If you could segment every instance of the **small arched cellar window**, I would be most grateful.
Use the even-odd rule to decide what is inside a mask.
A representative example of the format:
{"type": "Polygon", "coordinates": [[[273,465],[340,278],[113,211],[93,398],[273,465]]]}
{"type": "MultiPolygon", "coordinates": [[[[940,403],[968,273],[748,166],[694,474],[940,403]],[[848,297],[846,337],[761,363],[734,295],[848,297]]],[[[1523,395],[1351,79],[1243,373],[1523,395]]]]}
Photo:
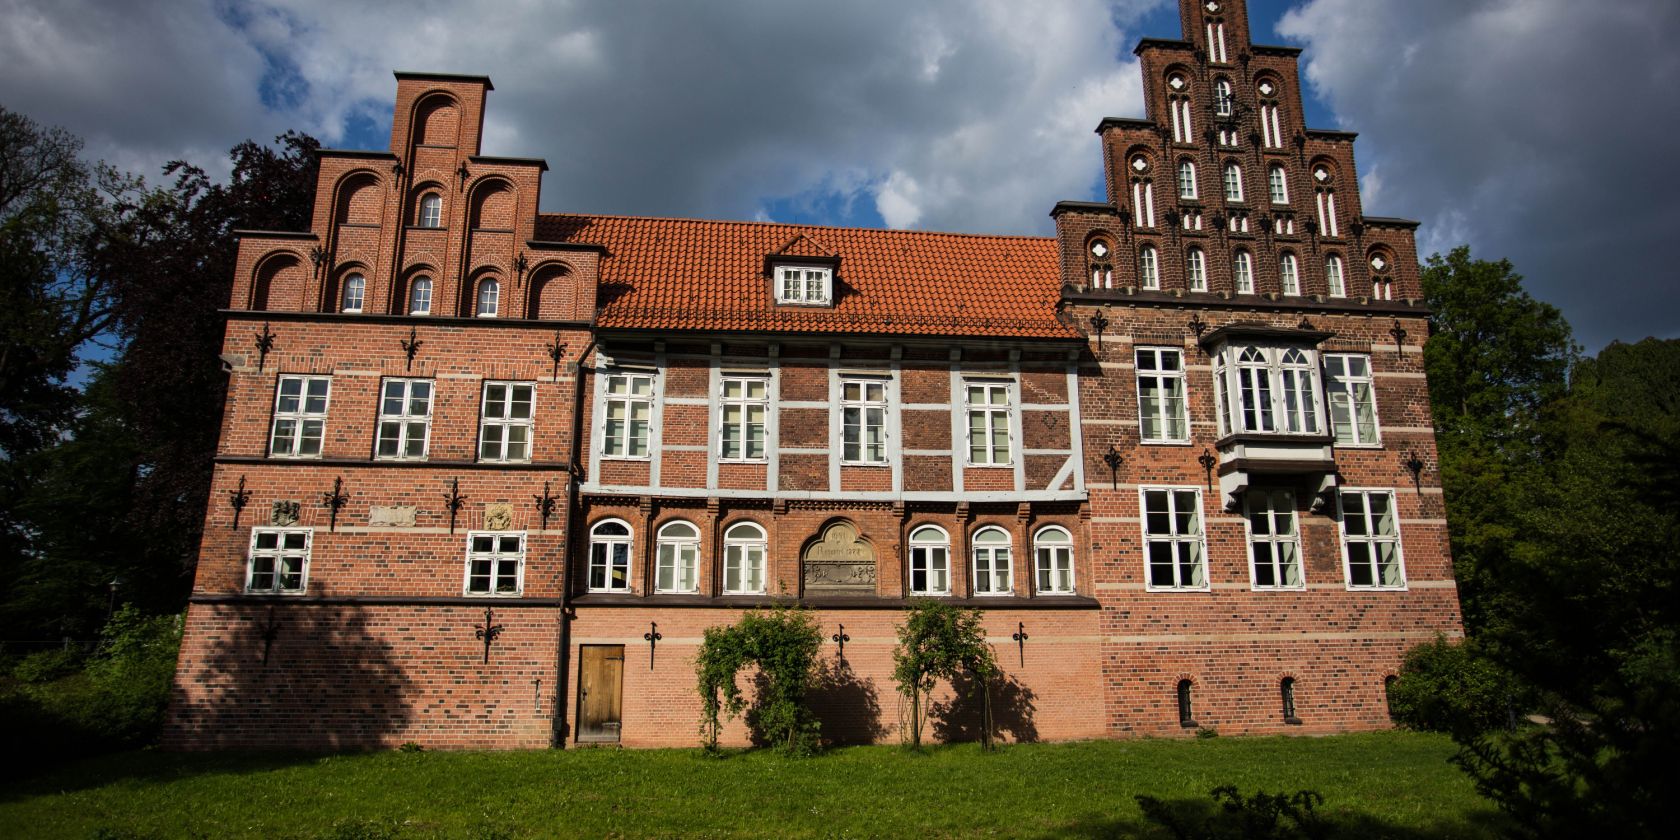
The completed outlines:
{"type": "Polygon", "coordinates": [[[429,315],[431,312],[433,284],[430,278],[422,275],[415,278],[411,283],[408,301],[408,315],[429,315]]]}
{"type": "Polygon", "coordinates": [[[1184,728],[1195,728],[1199,725],[1193,716],[1192,703],[1192,682],[1188,679],[1183,679],[1178,682],[1176,689],[1176,699],[1179,721],[1179,725],[1184,728]]]}
{"type": "Polygon", "coordinates": [[[1296,696],[1295,692],[1296,680],[1292,677],[1284,677],[1280,683],[1280,696],[1284,723],[1291,725],[1300,725],[1301,721],[1296,712],[1296,696]]]}
{"type": "Polygon", "coordinates": [[[365,300],[365,277],[359,273],[353,273],[345,277],[342,290],[340,311],[346,313],[362,313],[365,300]]]}
{"type": "Polygon", "coordinates": [[[417,225],[422,228],[442,228],[442,199],[440,194],[436,192],[428,192],[421,196],[419,203],[417,225]]]}
{"type": "Polygon", "coordinates": [[[1386,676],[1383,681],[1383,688],[1386,711],[1391,720],[1395,718],[1395,703],[1394,692],[1397,679],[1396,675],[1391,674],[1386,676]]]}
{"type": "Polygon", "coordinates": [[[494,278],[487,278],[480,283],[476,301],[475,316],[483,318],[490,318],[497,317],[499,310],[499,281],[494,278]]]}

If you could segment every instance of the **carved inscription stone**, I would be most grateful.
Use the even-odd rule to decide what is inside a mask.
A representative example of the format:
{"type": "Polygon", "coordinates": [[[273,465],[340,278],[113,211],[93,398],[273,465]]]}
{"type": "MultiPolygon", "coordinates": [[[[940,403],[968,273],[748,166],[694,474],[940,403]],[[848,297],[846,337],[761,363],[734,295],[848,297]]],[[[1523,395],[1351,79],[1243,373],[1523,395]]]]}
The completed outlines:
{"type": "Polygon", "coordinates": [[[297,524],[301,511],[301,502],[294,500],[281,500],[273,502],[271,507],[270,526],[291,526],[297,524]]]}
{"type": "Polygon", "coordinates": [[[484,506],[484,529],[493,531],[510,530],[513,526],[513,506],[509,503],[489,503],[484,506]]]}
{"type": "Polygon", "coordinates": [[[375,527],[414,527],[417,519],[417,508],[413,506],[376,506],[371,507],[369,518],[369,525],[375,527]]]}
{"type": "Polygon", "coordinates": [[[876,558],[869,544],[859,539],[854,527],[846,523],[835,523],[825,531],[821,540],[810,545],[801,559],[806,593],[814,595],[832,594],[863,595],[874,594],[876,581],[876,558]]]}

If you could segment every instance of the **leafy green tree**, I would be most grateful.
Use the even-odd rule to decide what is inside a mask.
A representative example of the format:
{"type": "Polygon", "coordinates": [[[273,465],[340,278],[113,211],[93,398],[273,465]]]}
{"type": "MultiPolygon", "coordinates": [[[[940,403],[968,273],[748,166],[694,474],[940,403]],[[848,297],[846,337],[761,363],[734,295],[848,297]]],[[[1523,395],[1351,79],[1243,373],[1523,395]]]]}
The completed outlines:
{"type": "Polygon", "coordinates": [[[1485,579],[1484,566],[1509,552],[1517,536],[1517,502],[1512,489],[1530,481],[1542,454],[1542,423],[1546,408],[1564,393],[1569,366],[1579,354],[1569,326],[1557,308],[1531,298],[1509,261],[1474,260],[1464,245],[1443,257],[1437,253],[1428,260],[1421,277],[1426,301],[1431,310],[1430,335],[1424,350],[1455,569],[1467,629],[1474,636],[1492,620],[1499,593],[1485,579]]]}
{"type": "Polygon", "coordinates": [[[904,624],[898,626],[898,644],[894,651],[894,678],[900,692],[911,700],[910,736],[912,748],[920,749],[924,700],[941,679],[954,681],[965,675],[974,677],[971,684],[981,691],[986,705],[982,727],[982,741],[990,747],[992,726],[989,704],[989,685],[998,670],[992,650],[986,642],[982,617],[978,609],[964,610],[948,604],[928,599],[917,599],[907,610],[904,624]]]}
{"type": "Polygon", "coordinates": [[[1499,593],[1497,616],[1479,640],[1494,659],[1527,684],[1548,724],[1513,733],[1460,736],[1462,764],[1481,789],[1515,817],[1527,836],[1671,836],[1680,831],[1680,814],[1668,800],[1680,780],[1680,612],[1680,356],[1680,342],[1649,339],[1633,345],[1616,344],[1574,366],[1567,395],[1556,406],[1548,435],[1553,451],[1537,479],[1516,488],[1518,540],[1511,551],[1489,559],[1482,572],[1499,593]]]}
{"type": "Polygon", "coordinates": [[[707,627],[696,660],[697,688],[702,700],[701,733],[709,750],[716,749],[723,719],[745,714],[748,726],[757,742],[775,744],[788,754],[803,755],[816,749],[820,726],[806,700],[817,676],[817,661],[821,646],[821,633],[810,610],[779,605],[769,610],[750,610],[733,626],[707,627]],[[757,674],[754,696],[750,707],[738,683],[741,670],[756,666],[757,674]]]}

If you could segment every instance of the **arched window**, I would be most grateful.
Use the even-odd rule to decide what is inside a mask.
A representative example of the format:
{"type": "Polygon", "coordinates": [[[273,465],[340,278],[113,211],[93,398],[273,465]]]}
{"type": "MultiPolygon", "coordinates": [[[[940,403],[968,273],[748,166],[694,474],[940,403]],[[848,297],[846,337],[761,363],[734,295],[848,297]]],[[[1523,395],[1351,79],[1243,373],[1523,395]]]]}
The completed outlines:
{"type": "Polygon", "coordinates": [[[1150,162],[1140,154],[1132,159],[1131,164],[1134,174],[1132,179],[1133,197],[1133,218],[1139,227],[1155,227],[1155,219],[1153,192],[1153,178],[1150,172],[1150,162]]]}
{"type": "Polygon", "coordinates": [[[1224,167],[1224,184],[1226,201],[1234,203],[1244,202],[1241,166],[1235,162],[1227,162],[1224,167]]]}
{"type": "Polygon", "coordinates": [[[1215,104],[1217,116],[1230,117],[1234,112],[1234,100],[1232,87],[1229,81],[1225,79],[1218,79],[1215,84],[1215,104]]]}
{"type": "Polygon", "coordinates": [[[1042,594],[1074,594],[1073,548],[1072,539],[1068,531],[1059,527],[1052,526],[1040,529],[1034,540],[1037,591],[1042,594]]]}
{"type": "Polygon", "coordinates": [[[1270,199],[1273,204],[1289,204],[1285,168],[1280,164],[1273,163],[1269,168],[1268,177],[1270,199]]]}
{"type": "Polygon", "coordinates": [[[432,282],[429,277],[421,276],[412,280],[409,297],[408,314],[413,315],[429,315],[431,310],[432,288],[432,282]]]}
{"type": "Polygon", "coordinates": [[[1176,688],[1176,701],[1180,727],[1195,728],[1199,724],[1193,719],[1192,706],[1192,684],[1190,680],[1186,679],[1178,682],[1176,688]]]}
{"type": "Polygon", "coordinates": [[[671,521],[660,528],[657,541],[657,566],[655,588],[658,593],[692,593],[697,591],[699,541],[699,533],[695,526],[685,521],[671,521]]]}
{"type": "Polygon", "coordinates": [[[1314,167],[1313,176],[1316,183],[1316,205],[1319,229],[1322,234],[1329,237],[1339,237],[1339,231],[1332,172],[1327,166],[1321,164],[1314,167]]]}
{"type": "Polygon", "coordinates": [[[1298,261],[1293,253],[1285,253],[1280,256],[1279,267],[1281,292],[1285,295],[1293,296],[1300,294],[1299,283],[1298,261]]]}
{"type": "Polygon", "coordinates": [[[1317,423],[1317,401],[1316,368],[1311,357],[1298,348],[1289,348],[1282,355],[1280,362],[1281,381],[1284,400],[1285,430],[1292,434],[1316,434],[1319,430],[1317,423]]]}
{"type": "Polygon", "coordinates": [[[494,317],[498,314],[499,302],[499,282],[493,278],[481,281],[477,297],[476,316],[481,317],[494,317]]]}
{"type": "Polygon", "coordinates": [[[1338,255],[1333,254],[1326,257],[1326,270],[1327,290],[1330,297],[1345,297],[1345,288],[1342,258],[1338,255]]]}
{"type": "Polygon", "coordinates": [[[434,192],[429,192],[421,197],[419,204],[418,226],[424,228],[442,228],[442,221],[441,217],[442,207],[441,195],[434,192]]]}
{"type": "Polygon", "coordinates": [[[365,296],[365,280],[362,274],[350,274],[344,279],[341,304],[341,311],[347,313],[362,313],[365,296]]]}
{"type": "Polygon", "coordinates": [[[1207,291],[1206,265],[1204,252],[1198,247],[1191,247],[1187,253],[1187,261],[1189,290],[1195,292],[1203,292],[1207,291]]]}
{"type": "Polygon", "coordinates": [[[1384,677],[1383,687],[1386,711],[1391,719],[1395,718],[1394,695],[1394,691],[1397,680],[1397,675],[1390,674],[1384,677]]]}
{"type": "Polygon", "coordinates": [[[1140,248],[1139,261],[1139,275],[1142,288],[1148,290],[1158,290],[1160,286],[1157,255],[1156,249],[1151,245],[1145,245],[1140,248]]]}
{"type": "Polygon", "coordinates": [[[1295,691],[1295,679],[1291,677],[1284,677],[1280,683],[1280,691],[1284,723],[1289,724],[1297,724],[1302,723],[1296,714],[1295,691]]]}
{"type": "Polygon", "coordinates": [[[1104,238],[1093,238],[1089,244],[1088,249],[1091,281],[1089,286],[1094,289],[1113,289],[1112,246],[1104,238]]]}
{"type": "Polygon", "coordinates": [[[973,571],[973,588],[977,595],[1010,595],[1013,587],[1010,538],[1007,532],[997,527],[986,527],[977,532],[972,539],[973,571]]]}
{"type": "Polygon", "coordinates": [[[766,592],[767,543],[764,530],[754,523],[744,522],[732,526],[725,532],[724,563],[724,594],[762,594],[766,592]]]}
{"type": "Polygon", "coordinates": [[[595,525],[590,532],[590,543],[588,589],[593,592],[623,592],[629,589],[630,571],[631,529],[624,521],[609,518],[595,525]]]}
{"type": "Polygon", "coordinates": [[[1248,251],[1240,250],[1235,253],[1233,265],[1235,292],[1241,294],[1251,294],[1254,290],[1252,260],[1248,251]]]}
{"type": "Polygon", "coordinates": [[[1191,200],[1196,200],[1198,196],[1195,174],[1195,164],[1189,160],[1184,160],[1179,163],[1178,173],[1179,193],[1180,199],[1191,200]]]}
{"type": "Polygon", "coordinates": [[[949,570],[949,537],[943,529],[930,525],[917,528],[910,536],[910,593],[916,595],[941,595],[950,593],[949,570]]]}

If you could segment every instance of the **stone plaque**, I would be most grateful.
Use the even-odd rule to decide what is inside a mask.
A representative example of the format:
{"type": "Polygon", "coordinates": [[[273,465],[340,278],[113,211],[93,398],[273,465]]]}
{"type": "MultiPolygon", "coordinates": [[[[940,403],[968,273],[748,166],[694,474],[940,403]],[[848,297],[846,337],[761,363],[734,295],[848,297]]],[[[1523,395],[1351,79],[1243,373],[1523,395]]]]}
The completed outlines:
{"type": "Polygon", "coordinates": [[[297,524],[300,516],[301,508],[301,502],[294,500],[281,500],[273,502],[271,509],[270,526],[292,526],[297,524]]]}
{"type": "Polygon", "coordinates": [[[513,529],[513,506],[509,503],[490,503],[485,505],[483,525],[485,530],[500,531],[513,529]]]}
{"type": "Polygon", "coordinates": [[[874,552],[869,544],[859,539],[854,527],[846,523],[835,523],[825,531],[820,541],[811,544],[805,551],[802,561],[805,592],[812,595],[834,594],[871,595],[875,593],[876,563],[874,552]]]}
{"type": "Polygon", "coordinates": [[[413,506],[376,506],[371,507],[369,518],[369,525],[375,527],[414,527],[417,519],[417,508],[413,506]]]}

